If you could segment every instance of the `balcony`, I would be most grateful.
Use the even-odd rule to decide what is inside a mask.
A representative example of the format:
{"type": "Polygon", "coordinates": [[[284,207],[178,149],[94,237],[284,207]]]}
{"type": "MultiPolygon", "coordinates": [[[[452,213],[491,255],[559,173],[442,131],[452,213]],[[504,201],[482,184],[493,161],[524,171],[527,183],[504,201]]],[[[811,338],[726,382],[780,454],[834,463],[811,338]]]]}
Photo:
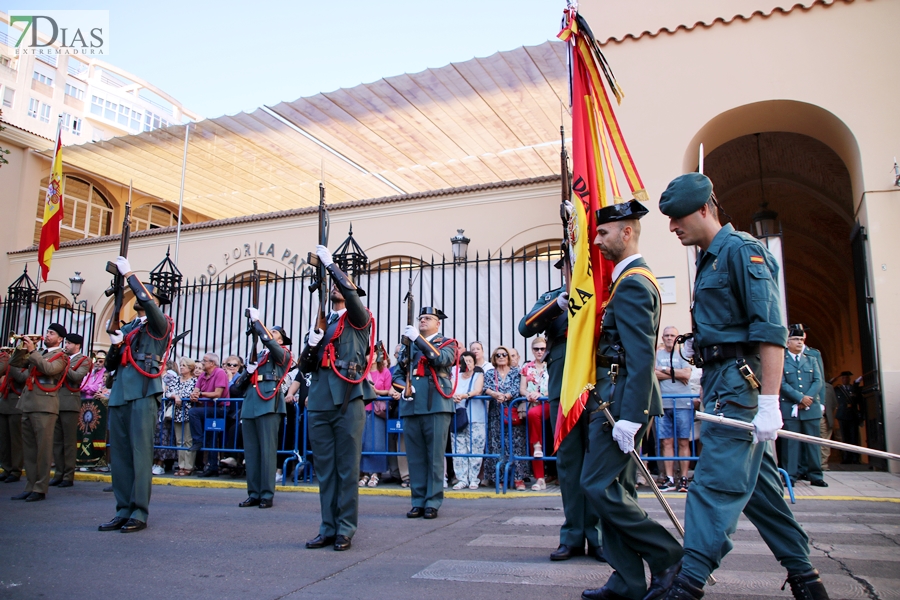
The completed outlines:
{"type": "Polygon", "coordinates": [[[85,111],[84,110],[84,101],[78,99],[67,94],[64,97],[64,104],[68,106],[72,107],[81,112],[85,111]]]}
{"type": "Polygon", "coordinates": [[[31,88],[36,91],[45,95],[52,98],[53,94],[53,90],[52,86],[47,85],[35,79],[31,79],[31,88]]]}

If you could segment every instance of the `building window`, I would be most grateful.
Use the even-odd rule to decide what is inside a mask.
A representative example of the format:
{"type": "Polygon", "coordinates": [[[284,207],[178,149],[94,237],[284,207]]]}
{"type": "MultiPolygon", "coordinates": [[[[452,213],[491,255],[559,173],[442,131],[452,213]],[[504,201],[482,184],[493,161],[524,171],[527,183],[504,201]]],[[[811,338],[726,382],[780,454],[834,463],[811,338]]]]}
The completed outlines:
{"type": "Polygon", "coordinates": [[[530,244],[514,252],[513,257],[514,260],[529,262],[530,261],[549,261],[555,263],[562,257],[561,239],[550,239],[530,244]]]}
{"type": "Polygon", "coordinates": [[[84,91],[70,84],[65,84],[65,94],[79,100],[83,100],[85,95],[84,91]]]}
{"type": "Polygon", "coordinates": [[[12,61],[9,57],[0,55],[0,66],[6,67],[8,68],[12,68],[12,61]]]}
{"type": "Polygon", "coordinates": [[[39,72],[36,69],[33,73],[33,78],[41,83],[53,87],[53,78],[44,74],[39,72]]]}
{"type": "Polygon", "coordinates": [[[80,136],[82,129],[82,118],[80,117],[71,115],[67,113],[64,113],[62,127],[64,131],[71,132],[75,136],[80,136]]]}
{"type": "Polygon", "coordinates": [[[33,118],[37,118],[40,106],[40,102],[32,97],[29,101],[28,116],[33,118]]]}
{"type": "Polygon", "coordinates": [[[123,105],[119,105],[118,118],[118,123],[127,126],[129,125],[129,117],[130,109],[123,105]]]}
{"type": "MultiPolygon", "coordinates": [[[[62,242],[107,235],[111,233],[112,208],[105,196],[89,182],[69,175],[64,175],[63,187],[65,213],[60,229],[60,238],[62,242]]],[[[49,176],[42,181],[38,196],[34,244],[39,243],[47,187],[49,183],[49,176]]]]}
{"type": "Polygon", "coordinates": [[[104,118],[114,122],[116,119],[118,104],[108,101],[105,102],[104,118]]]}
{"type": "Polygon", "coordinates": [[[104,102],[103,99],[97,96],[92,96],[91,101],[91,113],[100,116],[103,112],[103,106],[104,102]]]}
{"type": "Polygon", "coordinates": [[[142,118],[142,113],[132,110],[131,114],[131,118],[130,125],[131,129],[134,130],[140,131],[142,118]]]}
{"type": "Polygon", "coordinates": [[[4,107],[11,108],[13,107],[15,92],[13,88],[5,87],[3,93],[2,104],[4,107]]]}
{"type": "Polygon", "coordinates": [[[46,123],[50,123],[51,106],[47,104],[42,104],[40,111],[40,121],[46,123]]]}
{"type": "Polygon", "coordinates": [[[131,215],[132,229],[138,231],[173,226],[177,224],[177,215],[167,209],[160,206],[152,205],[147,204],[132,211],[131,215]]]}

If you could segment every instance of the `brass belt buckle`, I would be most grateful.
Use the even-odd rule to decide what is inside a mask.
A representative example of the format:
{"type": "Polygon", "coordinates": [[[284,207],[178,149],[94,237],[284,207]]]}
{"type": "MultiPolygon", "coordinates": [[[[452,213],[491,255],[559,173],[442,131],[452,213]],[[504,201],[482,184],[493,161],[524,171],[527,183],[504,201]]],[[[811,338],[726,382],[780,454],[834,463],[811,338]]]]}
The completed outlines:
{"type": "Polygon", "coordinates": [[[741,374],[750,384],[752,389],[760,389],[760,383],[750,367],[750,366],[741,360],[738,364],[738,368],[741,374]]]}
{"type": "Polygon", "coordinates": [[[619,366],[616,362],[610,365],[609,375],[611,383],[616,384],[619,371],[619,366]]]}

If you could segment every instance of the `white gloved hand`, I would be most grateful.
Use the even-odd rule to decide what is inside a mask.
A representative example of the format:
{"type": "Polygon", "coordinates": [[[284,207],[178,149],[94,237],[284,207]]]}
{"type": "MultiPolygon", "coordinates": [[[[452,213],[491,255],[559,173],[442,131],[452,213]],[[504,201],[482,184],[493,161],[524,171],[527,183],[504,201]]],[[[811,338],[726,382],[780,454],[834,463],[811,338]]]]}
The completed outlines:
{"type": "Polygon", "coordinates": [[[783,423],[779,403],[779,395],[764,395],[760,394],[758,398],[758,412],[752,421],[755,428],[753,435],[753,443],[775,440],[777,437],[777,431],[782,428],[783,423]]]}
{"type": "Polygon", "coordinates": [[[109,335],[111,343],[114,345],[122,343],[124,339],[124,335],[121,330],[117,330],[113,333],[110,333],[109,335]]]}
{"type": "Polygon", "coordinates": [[[259,321],[259,316],[260,316],[258,308],[252,307],[248,307],[246,310],[248,314],[250,319],[254,321],[259,321]]]}
{"type": "Polygon", "coordinates": [[[618,420],[612,431],[612,436],[619,446],[622,452],[628,454],[634,450],[634,438],[636,434],[643,425],[625,420],[618,420]]]}
{"type": "Polygon", "coordinates": [[[567,310],[569,301],[569,296],[568,292],[564,292],[558,296],[557,295],[556,302],[560,309],[567,310]]]}
{"type": "Polygon", "coordinates": [[[127,258],[120,256],[115,261],[117,268],[119,272],[123,276],[132,271],[130,264],[127,258]]]}
{"type": "Polygon", "coordinates": [[[793,418],[797,418],[799,413],[799,404],[795,404],[792,408],[791,413],[791,417],[793,418]]]}
{"type": "Polygon", "coordinates": [[[689,359],[694,358],[694,338],[689,338],[684,344],[681,352],[684,358],[689,359]]]}
{"type": "Polygon", "coordinates": [[[327,267],[333,263],[332,255],[328,248],[322,245],[316,245],[316,253],[318,257],[323,264],[323,266],[327,267]]]}
{"type": "Polygon", "coordinates": [[[418,329],[413,325],[407,325],[404,331],[404,335],[411,341],[409,342],[413,342],[420,336],[418,329]]]}
{"type": "Polygon", "coordinates": [[[564,203],[565,208],[567,216],[571,217],[575,209],[573,204],[569,201],[567,199],[564,203]]]}
{"type": "Polygon", "coordinates": [[[249,374],[253,374],[257,368],[259,363],[255,363],[251,362],[252,363],[248,363],[246,367],[247,371],[249,374]]]}
{"type": "Polygon", "coordinates": [[[310,346],[316,346],[320,343],[324,336],[324,332],[318,329],[314,329],[309,332],[307,341],[310,346]]]}

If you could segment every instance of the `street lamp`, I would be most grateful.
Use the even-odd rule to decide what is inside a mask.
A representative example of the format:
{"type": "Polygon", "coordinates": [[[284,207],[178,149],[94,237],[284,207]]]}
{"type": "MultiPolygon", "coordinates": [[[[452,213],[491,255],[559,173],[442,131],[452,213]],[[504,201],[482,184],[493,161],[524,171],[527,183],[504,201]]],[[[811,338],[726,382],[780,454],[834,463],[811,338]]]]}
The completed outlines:
{"type": "Polygon", "coordinates": [[[82,287],[85,281],[80,272],[76,271],[75,276],[69,278],[70,284],[70,291],[73,297],[73,302],[76,307],[80,307],[85,310],[87,309],[87,301],[85,300],[78,301],[78,297],[81,293],[82,287]]]}
{"type": "Polygon", "coordinates": [[[464,235],[464,229],[457,229],[458,234],[450,239],[452,246],[452,251],[454,259],[454,262],[465,262],[467,258],[467,247],[471,240],[464,235]]]}
{"type": "Polygon", "coordinates": [[[755,238],[763,238],[779,234],[778,227],[778,213],[767,208],[769,203],[763,202],[757,212],[753,214],[752,219],[755,238]]]}

